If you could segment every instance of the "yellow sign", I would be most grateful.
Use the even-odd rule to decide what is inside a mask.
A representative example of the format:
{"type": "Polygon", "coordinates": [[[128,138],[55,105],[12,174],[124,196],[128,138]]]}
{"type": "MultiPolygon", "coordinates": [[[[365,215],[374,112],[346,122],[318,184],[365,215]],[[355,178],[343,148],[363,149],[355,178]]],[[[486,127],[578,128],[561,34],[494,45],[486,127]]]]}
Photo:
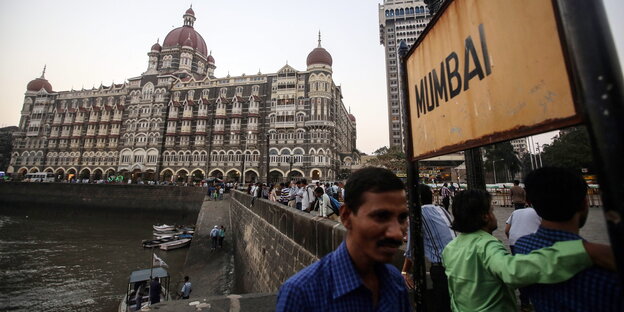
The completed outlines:
{"type": "Polygon", "coordinates": [[[577,123],[581,120],[575,109],[552,1],[538,0],[510,1],[488,0],[455,0],[449,4],[407,57],[407,80],[413,154],[416,160],[546,131],[577,123]]]}

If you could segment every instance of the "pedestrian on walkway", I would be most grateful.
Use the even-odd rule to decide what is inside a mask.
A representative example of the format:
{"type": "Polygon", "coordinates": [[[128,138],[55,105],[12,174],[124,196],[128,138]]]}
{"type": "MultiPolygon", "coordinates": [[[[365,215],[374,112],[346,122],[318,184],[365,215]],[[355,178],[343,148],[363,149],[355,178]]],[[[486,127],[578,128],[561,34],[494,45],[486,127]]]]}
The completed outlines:
{"type": "Polygon", "coordinates": [[[218,244],[219,233],[219,229],[218,225],[215,225],[213,229],[212,229],[210,233],[211,241],[211,251],[213,251],[217,248],[218,244]]]}
{"type": "Polygon", "coordinates": [[[514,180],[514,185],[510,190],[510,195],[512,203],[515,209],[516,210],[524,208],[526,205],[526,193],[524,189],[520,186],[518,185],[520,184],[519,180],[514,180]]]}
{"type": "Polygon", "coordinates": [[[184,282],[185,282],[181,290],[181,299],[189,299],[190,295],[190,294],[192,291],[192,286],[190,281],[189,280],[189,276],[185,276],[184,278],[184,282]]]}

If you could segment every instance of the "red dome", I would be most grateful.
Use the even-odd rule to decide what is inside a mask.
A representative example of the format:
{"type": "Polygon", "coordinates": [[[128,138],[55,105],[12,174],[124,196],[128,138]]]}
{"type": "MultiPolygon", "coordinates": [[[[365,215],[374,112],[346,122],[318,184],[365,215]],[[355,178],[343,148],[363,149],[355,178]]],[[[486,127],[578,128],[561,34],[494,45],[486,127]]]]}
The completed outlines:
{"type": "Polygon", "coordinates": [[[185,13],[186,14],[192,15],[194,16],[195,15],[193,10],[191,9],[193,8],[189,8],[185,13]]]}
{"type": "Polygon", "coordinates": [[[208,63],[213,64],[215,63],[215,60],[212,55],[209,55],[207,58],[208,63]]]}
{"type": "Polygon", "coordinates": [[[44,78],[37,78],[37,79],[30,81],[27,86],[27,91],[40,91],[43,87],[48,93],[52,93],[52,87],[50,83],[44,78]]]}
{"type": "Polygon", "coordinates": [[[356,119],[354,115],[350,114],[348,114],[349,119],[354,122],[356,121],[356,119]]]}
{"type": "Polygon", "coordinates": [[[324,64],[330,66],[332,66],[332,58],[330,54],[323,48],[321,47],[317,47],[308,55],[307,60],[307,66],[309,66],[313,64],[324,64]]]}
{"type": "Polygon", "coordinates": [[[172,48],[184,45],[185,41],[190,38],[191,40],[191,44],[190,46],[197,50],[201,54],[206,57],[208,56],[207,50],[207,46],[204,40],[199,33],[195,31],[192,27],[188,26],[184,26],[172,30],[166,37],[163,43],[163,48],[172,48]]]}
{"type": "Polygon", "coordinates": [[[184,41],[183,46],[192,47],[193,45],[193,43],[191,39],[189,38],[191,37],[188,38],[184,41]]]}
{"type": "Polygon", "coordinates": [[[158,51],[160,52],[162,48],[160,44],[159,43],[155,43],[151,48],[152,51],[158,51]]]}

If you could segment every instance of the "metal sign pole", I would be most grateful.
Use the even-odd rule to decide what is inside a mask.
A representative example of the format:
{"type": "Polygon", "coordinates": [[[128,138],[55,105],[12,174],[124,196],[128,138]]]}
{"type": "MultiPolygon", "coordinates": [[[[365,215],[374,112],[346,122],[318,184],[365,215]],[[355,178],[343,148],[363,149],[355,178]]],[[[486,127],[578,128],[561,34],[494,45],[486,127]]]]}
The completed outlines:
{"type": "Polygon", "coordinates": [[[559,24],[563,44],[572,78],[572,89],[576,91],[575,101],[583,112],[592,145],[594,160],[597,165],[597,170],[606,221],[611,243],[619,271],[620,279],[624,284],[624,227],[622,220],[624,213],[624,163],[622,159],[624,155],[624,100],[622,75],[602,1],[576,1],[554,0],[555,6],[559,14],[559,24]]]}
{"type": "Polygon", "coordinates": [[[475,148],[469,149],[464,152],[466,171],[466,177],[468,189],[477,189],[486,190],[486,187],[484,173],[484,167],[482,154],[479,146],[475,148]]]}
{"type": "MultiPolygon", "coordinates": [[[[408,203],[410,218],[410,225],[409,229],[411,238],[411,246],[408,246],[411,250],[413,264],[412,271],[415,289],[414,294],[415,312],[422,312],[427,311],[426,306],[425,294],[426,290],[426,271],[424,257],[424,248],[422,232],[422,217],[419,190],[418,192],[419,174],[418,161],[413,161],[413,144],[411,128],[411,122],[407,118],[404,120],[406,129],[405,134],[406,142],[407,177],[408,199],[408,203]]],[[[407,83],[407,68],[405,58],[408,51],[407,44],[402,40],[398,51],[400,62],[400,85],[401,95],[400,99],[404,112],[404,116],[410,116],[409,111],[409,107],[407,83]]]]}

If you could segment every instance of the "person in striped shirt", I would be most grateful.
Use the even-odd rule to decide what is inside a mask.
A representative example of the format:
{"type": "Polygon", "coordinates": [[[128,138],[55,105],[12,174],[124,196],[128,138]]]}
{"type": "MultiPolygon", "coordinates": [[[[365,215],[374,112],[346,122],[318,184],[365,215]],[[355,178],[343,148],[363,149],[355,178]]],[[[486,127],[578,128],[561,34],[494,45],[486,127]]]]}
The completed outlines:
{"type": "MultiPolygon", "coordinates": [[[[423,240],[425,251],[425,255],[431,264],[429,271],[432,282],[436,311],[450,311],[450,298],[448,290],[448,282],[442,262],[442,253],[445,247],[450,241],[456,237],[455,231],[451,230],[451,218],[448,212],[440,207],[433,204],[433,194],[430,187],[423,184],[418,184],[421,203],[423,240]]],[[[410,232],[408,229],[408,241],[402,273],[408,287],[413,289],[414,283],[409,273],[412,267],[411,238],[410,232]]]]}

